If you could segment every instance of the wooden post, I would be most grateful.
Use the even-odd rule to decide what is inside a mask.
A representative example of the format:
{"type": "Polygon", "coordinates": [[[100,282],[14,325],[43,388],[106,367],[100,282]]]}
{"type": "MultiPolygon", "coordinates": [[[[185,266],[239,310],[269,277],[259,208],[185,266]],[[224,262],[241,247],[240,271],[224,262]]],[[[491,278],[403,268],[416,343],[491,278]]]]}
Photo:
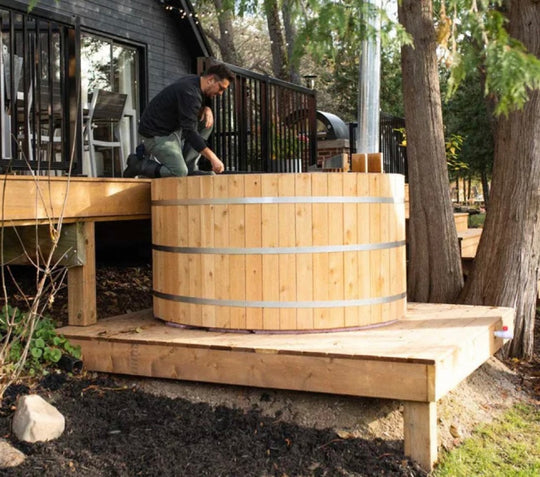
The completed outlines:
{"type": "Polygon", "coordinates": [[[432,470],[433,466],[437,459],[437,427],[436,406],[436,402],[426,402],[404,401],[404,453],[419,463],[422,468],[428,471],[432,470]]]}
{"type": "Polygon", "coordinates": [[[382,153],[368,153],[367,156],[368,173],[384,173],[383,166],[383,158],[382,153]]]}
{"type": "Polygon", "coordinates": [[[95,223],[92,221],[78,224],[83,240],[80,242],[84,243],[86,262],[81,266],[72,267],[68,269],[68,321],[70,325],[85,326],[91,325],[97,322],[96,304],[95,255],[95,223]]]}

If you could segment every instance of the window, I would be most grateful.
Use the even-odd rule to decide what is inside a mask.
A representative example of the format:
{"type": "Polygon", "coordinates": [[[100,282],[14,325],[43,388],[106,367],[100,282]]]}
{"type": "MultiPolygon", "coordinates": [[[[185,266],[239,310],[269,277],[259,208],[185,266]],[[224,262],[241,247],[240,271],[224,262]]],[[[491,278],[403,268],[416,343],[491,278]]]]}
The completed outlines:
{"type": "MultiPolygon", "coordinates": [[[[116,133],[122,139],[124,155],[124,162],[129,153],[135,150],[137,139],[136,127],[138,114],[140,109],[139,100],[139,50],[135,47],[120,43],[115,40],[84,33],[81,38],[81,89],[83,110],[88,108],[92,93],[96,88],[114,92],[127,94],[125,117],[120,126],[120,134],[116,133]]],[[[97,175],[119,176],[123,166],[120,162],[118,151],[104,149],[96,155],[96,163],[97,175]]],[[[101,128],[95,131],[96,138],[100,135],[109,139],[115,132],[109,128],[101,128]]]]}

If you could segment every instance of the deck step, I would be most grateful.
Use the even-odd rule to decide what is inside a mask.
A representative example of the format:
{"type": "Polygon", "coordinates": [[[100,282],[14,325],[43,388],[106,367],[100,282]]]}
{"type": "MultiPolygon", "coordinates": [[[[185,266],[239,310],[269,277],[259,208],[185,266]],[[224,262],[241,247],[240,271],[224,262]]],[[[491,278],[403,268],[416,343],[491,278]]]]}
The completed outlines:
{"type": "Polygon", "coordinates": [[[402,319],[384,325],[355,330],[324,333],[238,333],[179,328],[154,319],[150,309],[101,320],[90,326],[69,326],[57,330],[74,344],[81,346],[85,369],[92,371],[265,388],[396,399],[404,402],[404,451],[428,471],[437,459],[436,402],[472,373],[502,346],[503,340],[494,336],[493,332],[507,325],[511,331],[514,318],[514,309],[480,306],[409,303],[406,316],[402,319]]]}
{"type": "Polygon", "coordinates": [[[462,231],[467,231],[468,227],[468,220],[469,214],[466,212],[459,212],[454,213],[454,219],[458,233],[462,231]]]}
{"type": "Polygon", "coordinates": [[[462,258],[473,258],[475,257],[482,232],[482,228],[475,228],[473,229],[469,229],[462,231],[458,231],[458,237],[461,253],[462,258]]]}

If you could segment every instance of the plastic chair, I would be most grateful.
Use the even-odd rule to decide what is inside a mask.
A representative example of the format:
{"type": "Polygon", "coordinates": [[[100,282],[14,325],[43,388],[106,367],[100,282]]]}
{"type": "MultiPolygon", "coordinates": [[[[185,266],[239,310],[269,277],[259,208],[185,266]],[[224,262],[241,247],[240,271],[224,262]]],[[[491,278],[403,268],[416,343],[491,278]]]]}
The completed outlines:
{"type": "MultiPolygon", "coordinates": [[[[122,129],[119,124],[123,117],[127,98],[127,94],[117,93],[98,89],[93,91],[88,113],[85,119],[84,133],[85,145],[85,149],[88,150],[90,158],[89,171],[89,176],[96,177],[96,148],[118,148],[119,152],[121,171],[126,167],[123,145],[122,129]],[[94,136],[94,129],[101,126],[109,126],[107,133],[111,136],[109,140],[101,138],[96,139],[94,136]]],[[[111,164],[114,177],[114,157],[111,164]]]]}

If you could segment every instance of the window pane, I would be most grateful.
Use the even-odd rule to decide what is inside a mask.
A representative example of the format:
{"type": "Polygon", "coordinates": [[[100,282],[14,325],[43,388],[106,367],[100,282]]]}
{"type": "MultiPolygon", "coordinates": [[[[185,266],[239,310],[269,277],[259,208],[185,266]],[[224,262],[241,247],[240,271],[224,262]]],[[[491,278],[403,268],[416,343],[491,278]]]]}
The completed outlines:
{"type": "MultiPolygon", "coordinates": [[[[117,127],[109,127],[101,126],[94,129],[96,139],[110,141],[114,138],[121,140],[124,158],[135,149],[137,140],[136,128],[139,106],[139,86],[138,81],[139,69],[137,48],[131,47],[117,43],[111,39],[84,34],[82,38],[81,53],[81,83],[83,108],[87,108],[93,90],[100,89],[127,94],[125,116],[117,127]]],[[[102,148],[95,154],[97,175],[120,175],[124,166],[120,160],[118,148],[114,151],[102,148]]]]}
{"type": "Polygon", "coordinates": [[[138,84],[137,77],[138,73],[137,54],[136,49],[118,45],[113,45],[113,61],[114,69],[113,73],[115,81],[115,91],[128,94],[128,98],[126,107],[134,109],[137,109],[138,89],[138,84]]]}
{"type": "Polygon", "coordinates": [[[95,37],[83,35],[81,45],[81,84],[83,107],[87,107],[88,103],[88,95],[95,89],[101,89],[112,90],[111,79],[111,42],[95,37]]]}

